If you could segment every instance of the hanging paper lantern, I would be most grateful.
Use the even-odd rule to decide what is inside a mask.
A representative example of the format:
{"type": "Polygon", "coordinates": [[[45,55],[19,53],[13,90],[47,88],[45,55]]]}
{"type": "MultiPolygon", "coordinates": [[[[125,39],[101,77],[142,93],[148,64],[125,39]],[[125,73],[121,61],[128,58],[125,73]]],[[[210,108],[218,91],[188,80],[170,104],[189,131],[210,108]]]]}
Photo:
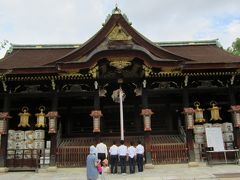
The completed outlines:
{"type": "Polygon", "coordinates": [[[93,132],[100,132],[100,118],[103,116],[101,111],[99,110],[93,110],[90,115],[93,119],[93,132]]]}
{"type": "Polygon", "coordinates": [[[232,113],[233,123],[234,121],[234,127],[235,127],[239,128],[240,126],[240,105],[235,105],[230,107],[232,108],[228,111],[232,113]]]}
{"type": "Polygon", "coordinates": [[[35,126],[39,128],[42,127],[44,127],[42,128],[46,127],[46,122],[45,113],[42,112],[46,109],[45,108],[44,106],[41,106],[39,107],[40,113],[37,113],[35,114],[37,118],[37,122],[35,126]]]}
{"type": "Polygon", "coordinates": [[[220,109],[217,105],[216,107],[217,103],[215,101],[211,101],[210,104],[211,106],[212,104],[212,108],[207,109],[211,111],[211,117],[210,121],[211,121],[214,120],[212,121],[222,120],[222,118],[220,116],[219,111],[221,108],[220,109]]]}
{"type": "Polygon", "coordinates": [[[20,124],[19,122],[18,127],[25,127],[23,128],[27,127],[30,127],[29,122],[29,116],[32,114],[28,113],[29,108],[28,110],[28,107],[24,106],[22,109],[22,112],[24,113],[20,113],[18,114],[20,117],[20,124]]]}
{"type": "Polygon", "coordinates": [[[186,124],[185,122],[186,126],[186,129],[193,129],[194,127],[194,116],[195,110],[192,108],[184,108],[184,111],[183,112],[185,116],[185,118],[186,124]]]}
{"type": "Polygon", "coordinates": [[[8,122],[7,122],[9,118],[11,118],[8,113],[9,112],[0,112],[0,135],[3,134],[7,134],[8,122]]]}
{"type": "Polygon", "coordinates": [[[49,123],[49,132],[47,133],[56,133],[57,131],[57,119],[59,116],[57,111],[50,111],[52,112],[48,112],[48,114],[44,117],[48,117],[49,123]]]}
{"type": "Polygon", "coordinates": [[[142,109],[141,114],[143,116],[144,124],[144,131],[151,131],[152,130],[151,127],[151,115],[154,114],[151,109],[142,109]]]}
{"type": "Polygon", "coordinates": [[[205,120],[203,116],[203,113],[204,109],[200,108],[199,109],[200,104],[197,100],[195,103],[194,101],[194,106],[197,108],[193,111],[195,111],[195,122],[197,123],[201,123],[205,122],[205,120]]]}

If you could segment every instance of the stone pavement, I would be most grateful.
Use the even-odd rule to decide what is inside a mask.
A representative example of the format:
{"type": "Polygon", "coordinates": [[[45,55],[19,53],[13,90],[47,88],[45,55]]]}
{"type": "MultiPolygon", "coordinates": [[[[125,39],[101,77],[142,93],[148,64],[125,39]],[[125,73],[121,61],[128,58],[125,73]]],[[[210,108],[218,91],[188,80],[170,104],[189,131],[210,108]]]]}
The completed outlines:
{"type": "MultiPolygon", "coordinates": [[[[229,165],[231,164],[224,165],[220,165],[206,166],[205,164],[201,164],[197,167],[188,167],[188,164],[175,164],[173,165],[159,165],[154,167],[154,169],[145,169],[143,173],[128,174],[124,175],[120,174],[113,175],[109,174],[105,176],[105,180],[228,180],[240,180],[240,165],[229,165]]],[[[56,172],[48,172],[45,170],[41,170],[37,173],[35,172],[16,172],[0,173],[0,180],[15,180],[13,179],[22,180],[86,180],[86,168],[58,168],[56,172]]]]}

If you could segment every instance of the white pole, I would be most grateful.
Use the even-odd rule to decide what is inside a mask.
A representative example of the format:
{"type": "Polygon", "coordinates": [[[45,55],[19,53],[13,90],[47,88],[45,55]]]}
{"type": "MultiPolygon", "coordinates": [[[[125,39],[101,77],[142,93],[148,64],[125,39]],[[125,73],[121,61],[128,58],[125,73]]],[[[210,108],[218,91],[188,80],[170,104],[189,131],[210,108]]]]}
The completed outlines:
{"type": "Polygon", "coordinates": [[[121,87],[119,93],[120,107],[120,121],[121,135],[121,140],[124,140],[124,128],[123,113],[123,102],[122,98],[123,94],[121,87]]]}

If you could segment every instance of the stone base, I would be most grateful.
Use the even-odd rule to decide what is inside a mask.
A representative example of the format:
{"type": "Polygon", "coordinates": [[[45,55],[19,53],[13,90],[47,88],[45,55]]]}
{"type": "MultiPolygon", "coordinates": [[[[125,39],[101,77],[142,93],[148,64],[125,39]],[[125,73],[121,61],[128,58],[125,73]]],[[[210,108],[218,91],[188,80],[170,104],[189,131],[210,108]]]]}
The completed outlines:
{"type": "Polygon", "coordinates": [[[145,164],[144,167],[146,169],[154,169],[154,165],[152,164],[145,164]]]}
{"type": "Polygon", "coordinates": [[[4,173],[8,172],[8,168],[6,167],[0,167],[0,173],[4,173]]]}
{"type": "Polygon", "coordinates": [[[199,166],[199,162],[189,162],[188,165],[188,167],[198,167],[199,166]]]}
{"type": "Polygon", "coordinates": [[[48,172],[56,172],[57,170],[57,166],[49,166],[47,169],[48,172]]]}

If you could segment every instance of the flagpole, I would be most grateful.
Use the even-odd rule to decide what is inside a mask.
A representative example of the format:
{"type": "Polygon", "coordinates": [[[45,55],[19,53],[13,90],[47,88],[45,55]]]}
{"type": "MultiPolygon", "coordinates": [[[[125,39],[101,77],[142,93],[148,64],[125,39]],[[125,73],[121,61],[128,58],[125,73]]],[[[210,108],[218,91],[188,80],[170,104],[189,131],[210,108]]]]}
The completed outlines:
{"type": "Polygon", "coordinates": [[[121,88],[118,90],[120,90],[119,93],[120,107],[120,121],[121,135],[121,140],[124,140],[124,128],[123,113],[123,98],[122,100],[123,93],[121,88]]]}

